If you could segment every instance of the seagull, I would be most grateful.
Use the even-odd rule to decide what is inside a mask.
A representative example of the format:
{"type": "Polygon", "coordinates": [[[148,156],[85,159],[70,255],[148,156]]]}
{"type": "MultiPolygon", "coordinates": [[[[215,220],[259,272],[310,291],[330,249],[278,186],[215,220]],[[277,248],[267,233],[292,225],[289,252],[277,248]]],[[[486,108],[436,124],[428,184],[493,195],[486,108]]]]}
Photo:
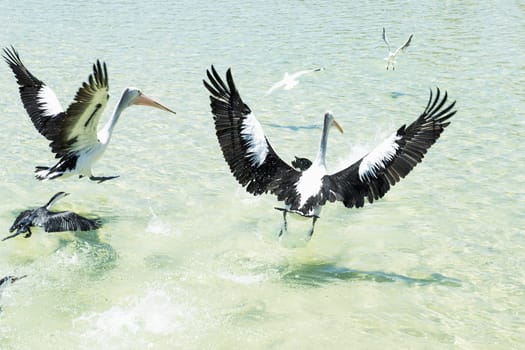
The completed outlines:
{"type": "Polygon", "coordinates": [[[409,46],[411,42],[413,35],[413,34],[410,35],[407,41],[393,52],[391,50],[390,44],[388,39],[386,36],[386,32],[384,26],[383,28],[382,37],[388,48],[389,52],[388,57],[384,58],[387,62],[386,69],[388,70],[390,65],[392,66],[392,70],[395,70],[395,59],[398,53],[402,52],[403,54],[405,51],[409,46]]]}
{"type": "Polygon", "coordinates": [[[39,208],[26,210],[20,213],[9,230],[9,232],[17,231],[15,233],[2,239],[2,241],[15,237],[23,233],[25,238],[29,238],[32,234],[30,227],[32,226],[43,227],[46,232],[77,231],[88,231],[97,229],[102,225],[99,221],[86,218],[70,211],[52,212],[49,209],[60,199],[70,194],[63,192],[58,192],[51,198],[47,204],[39,208]]]}
{"type": "Polygon", "coordinates": [[[211,70],[207,70],[207,77],[209,81],[203,80],[204,85],[210,93],[211,109],[214,118],[217,138],[224,157],[234,177],[250,193],[257,195],[269,192],[285,203],[285,208],[275,208],[283,212],[283,225],[279,237],[287,231],[286,214],[294,214],[313,219],[309,237],[313,235],[315,223],[319,217],[322,206],[328,202],[341,201],[348,208],[363,207],[366,199],[370,203],[383,197],[389,189],[403,178],[423,159],[424,155],[449,124],[449,120],[455,113],[455,101],[447,105],[447,92],[442,98],[439,87],[434,95],[431,89],[427,107],[410,125],[403,125],[369,153],[354,163],[335,173],[328,173],[325,160],[329,132],[332,127],[344,132],[330,111],[325,113],[319,148],[316,159],[310,164],[304,161],[292,167],[280,158],[271,145],[260,124],[248,105],[244,103],[235,85],[230,68],[226,73],[226,85],[212,65],[211,70]]]}
{"type": "Polygon", "coordinates": [[[93,72],[78,90],[73,102],[69,105],[68,109],[64,111],[54,92],[43,82],[30,73],[21,60],[17,51],[13,47],[5,48],[3,57],[13,71],[18,83],[22,102],[34,125],[39,132],[50,141],[51,150],[59,160],[56,164],[50,167],[36,166],[35,177],[40,180],[46,180],[78,174],[80,178],[85,176],[92,180],[102,182],[119,176],[99,177],[92,175],[92,165],[102,156],[110,141],[115,126],[123,110],[132,105],[144,105],[154,107],[171,113],[175,113],[147,96],[139,89],[131,87],[124,89],[112,115],[103,128],[96,132],[99,120],[109,98],[109,90],[107,69],[106,65],[98,60],[93,66],[93,72]]]}
{"type": "Polygon", "coordinates": [[[289,90],[293,88],[299,84],[298,78],[303,75],[323,70],[323,68],[316,68],[314,69],[303,70],[290,74],[287,72],[284,73],[283,79],[273,85],[266,93],[267,96],[279,88],[283,88],[285,90],[289,90]]]}

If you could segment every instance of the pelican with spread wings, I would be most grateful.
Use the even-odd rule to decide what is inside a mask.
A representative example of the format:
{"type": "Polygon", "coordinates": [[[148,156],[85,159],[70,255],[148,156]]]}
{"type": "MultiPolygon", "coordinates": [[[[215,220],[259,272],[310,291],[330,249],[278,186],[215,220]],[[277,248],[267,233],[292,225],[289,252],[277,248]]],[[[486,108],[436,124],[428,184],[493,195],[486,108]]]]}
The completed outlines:
{"type": "Polygon", "coordinates": [[[313,219],[309,236],[313,235],[315,222],[319,217],[323,205],[329,202],[340,201],[347,207],[363,207],[366,199],[370,203],[381,198],[398,182],[408,174],[423,158],[427,151],[436,141],[449,124],[449,120],[456,112],[454,108],[455,102],[447,104],[447,93],[442,94],[438,88],[434,96],[431,90],[427,106],[423,111],[412,123],[403,125],[369,153],[344,169],[334,173],[328,173],[325,160],[329,132],[332,126],[342,132],[342,128],[329,111],[325,113],[318,152],[314,161],[296,157],[291,166],[279,157],[271,145],[261,125],[248,105],[244,103],[236,86],[230,68],[226,73],[226,84],[213,66],[207,72],[208,81],[204,80],[204,85],[210,93],[211,109],[214,119],[217,138],[224,157],[234,177],[250,193],[257,195],[269,192],[276,195],[277,199],[284,202],[284,208],[276,208],[283,212],[283,225],[279,235],[287,231],[286,217],[288,213],[294,214],[313,219]]]}
{"type": "Polygon", "coordinates": [[[119,176],[100,177],[92,175],[92,166],[102,155],[108,146],[115,126],[123,110],[132,105],[144,105],[154,107],[168,112],[175,113],[147,96],[136,88],[125,88],[112,115],[103,128],[98,131],[98,124],[102,113],[105,108],[109,98],[109,89],[107,69],[106,64],[98,61],[93,66],[93,72],[78,90],[73,101],[66,110],[63,109],[54,92],[43,82],[34,76],[23,64],[17,51],[13,47],[4,49],[4,58],[16,77],[22,102],[34,125],[41,134],[50,141],[51,150],[59,160],[56,164],[50,167],[44,166],[36,166],[35,175],[38,180],[47,180],[69,176],[76,174],[80,177],[88,176],[90,180],[102,182],[119,176]]]}

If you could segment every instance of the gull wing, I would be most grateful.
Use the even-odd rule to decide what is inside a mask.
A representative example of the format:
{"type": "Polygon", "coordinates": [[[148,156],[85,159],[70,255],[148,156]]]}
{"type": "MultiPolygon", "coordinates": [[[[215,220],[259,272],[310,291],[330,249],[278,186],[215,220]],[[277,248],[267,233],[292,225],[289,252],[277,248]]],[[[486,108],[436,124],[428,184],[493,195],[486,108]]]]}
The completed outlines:
{"type": "Polygon", "coordinates": [[[395,53],[396,55],[400,52],[402,52],[404,53],[409,46],[411,42],[413,35],[414,34],[411,34],[405,43],[397,49],[395,53]]]}
{"type": "Polygon", "coordinates": [[[391,51],[390,46],[389,40],[388,39],[386,35],[386,31],[384,27],[383,26],[382,37],[388,48],[389,52],[391,51]]]}
{"type": "Polygon", "coordinates": [[[270,89],[267,90],[266,95],[268,95],[275,91],[276,90],[284,86],[285,86],[286,82],[282,79],[271,86],[270,89]]]}

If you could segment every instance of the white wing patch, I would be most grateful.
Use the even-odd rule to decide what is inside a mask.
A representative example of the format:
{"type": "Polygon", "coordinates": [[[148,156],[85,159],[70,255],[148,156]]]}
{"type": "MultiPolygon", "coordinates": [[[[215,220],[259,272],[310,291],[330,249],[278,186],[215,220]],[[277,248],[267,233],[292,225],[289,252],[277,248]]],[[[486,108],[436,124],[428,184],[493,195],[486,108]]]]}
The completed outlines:
{"type": "Polygon", "coordinates": [[[386,167],[386,163],[390,161],[394,158],[399,147],[399,145],[396,141],[402,138],[395,132],[367,155],[363,159],[359,167],[359,179],[364,182],[371,178],[376,178],[378,171],[383,169],[386,167]]]}
{"type": "Polygon", "coordinates": [[[41,107],[43,116],[51,117],[60,113],[64,111],[53,90],[46,86],[47,85],[42,85],[42,86],[38,93],[38,102],[41,107]]]}
{"type": "Polygon", "coordinates": [[[248,144],[248,148],[246,157],[249,157],[251,162],[253,166],[259,167],[265,160],[268,153],[268,149],[266,139],[261,125],[252,113],[250,113],[243,122],[241,132],[241,136],[248,144]]]}
{"type": "Polygon", "coordinates": [[[300,197],[299,209],[305,205],[308,199],[316,195],[320,192],[322,185],[322,177],[326,174],[326,170],[324,167],[320,167],[312,165],[308,170],[304,171],[296,184],[296,190],[300,197]]]}

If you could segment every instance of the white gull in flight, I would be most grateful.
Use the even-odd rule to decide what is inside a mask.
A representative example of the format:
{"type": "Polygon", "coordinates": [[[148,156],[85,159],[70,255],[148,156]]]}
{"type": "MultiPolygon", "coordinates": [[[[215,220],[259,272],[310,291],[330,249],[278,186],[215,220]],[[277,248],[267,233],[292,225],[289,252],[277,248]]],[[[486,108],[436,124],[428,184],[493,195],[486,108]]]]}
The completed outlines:
{"type": "Polygon", "coordinates": [[[392,70],[396,70],[394,65],[396,56],[400,53],[404,53],[405,51],[409,46],[411,42],[413,35],[414,34],[411,34],[405,43],[394,51],[393,53],[388,39],[386,36],[385,28],[383,27],[382,37],[385,42],[387,45],[389,52],[388,57],[384,58],[387,62],[386,69],[388,70],[390,65],[392,66],[392,70]]]}
{"type": "Polygon", "coordinates": [[[283,79],[274,84],[266,93],[267,96],[276,90],[281,88],[285,90],[289,90],[293,88],[299,84],[298,78],[306,74],[307,74],[323,70],[325,68],[317,68],[313,69],[302,70],[289,75],[288,71],[284,73],[283,79]]]}

